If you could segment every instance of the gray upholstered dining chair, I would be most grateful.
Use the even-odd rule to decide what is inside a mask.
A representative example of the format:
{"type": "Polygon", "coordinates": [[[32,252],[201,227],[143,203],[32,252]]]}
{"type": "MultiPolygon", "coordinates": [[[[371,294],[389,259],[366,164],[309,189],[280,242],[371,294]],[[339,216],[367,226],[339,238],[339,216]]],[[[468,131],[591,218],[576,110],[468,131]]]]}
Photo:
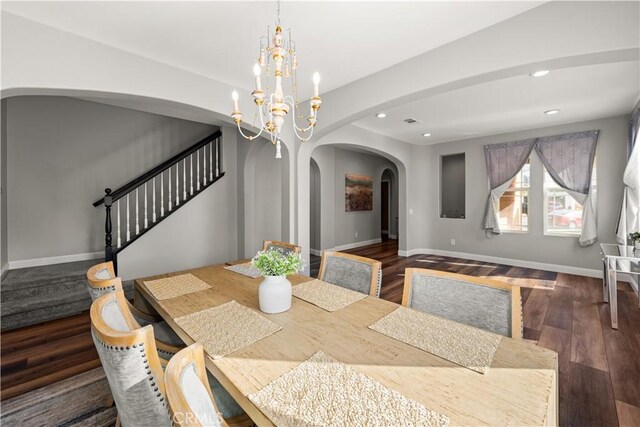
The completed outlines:
{"type": "MultiPolygon", "coordinates": [[[[158,347],[164,351],[171,347],[175,350],[184,347],[184,343],[165,321],[157,317],[141,311],[125,299],[129,311],[137,323],[141,326],[152,325],[154,329],[156,340],[160,342],[158,347]]],[[[122,283],[120,278],[116,277],[104,279],[98,279],[98,273],[102,271],[113,275],[113,267],[111,262],[107,262],[91,267],[87,273],[87,289],[93,301],[105,294],[123,289],[122,283]]],[[[171,354],[175,353],[174,350],[171,354]]]]}
{"type": "Polygon", "coordinates": [[[490,279],[468,276],[460,274],[417,268],[406,268],[405,275],[402,305],[462,323],[470,325],[512,338],[522,338],[523,331],[521,295],[519,287],[490,279]]]}
{"type": "MultiPolygon", "coordinates": [[[[108,280],[115,279],[116,275],[112,260],[94,265],[86,273],[89,293],[93,301],[98,297],[107,292],[115,290],[104,281],[108,280]]],[[[134,288],[134,302],[132,307],[135,307],[134,315],[137,316],[140,314],[141,318],[156,319],[152,321],[160,321],[161,319],[158,313],[142,295],[134,288]]]]}
{"type": "Polygon", "coordinates": [[[264,240],[262,250],[266,251],[270,249],[277,249],[282,252],[286,254],[293,253],[301,253],[301,247],[287,242],[264,240]]]}
{"type": "Polygon", "coordinates": [[[171,359],[166,368],[165,375],[165,386],[169,407],[173,422],[179,427],[194,426],[244,426],[253,425],[253,422],[216,379],[207,373],[205,365],[204,352],[201,344],[196,343],[182,350],[171,359]]]}
{"type": "Polygon", "coordinates": [[[150,325],[140,328],[128,311],[124,294],[121,290],[103,295],[94,301],[90,311],[92,336],[116,405],[119,423],[124,426],[172,426],[165,400],[164,377],[162,365],[166,365],[166,361],[161,362],[157,352],[153,329],[150,325]]]}
{"type": "Polygon", "coordinates": [[[318,278],[323,281],[362,293],[377,297],[380,296],[382,277],[382,263],[376,260],[340,252],[323,251],[318,278]]]}

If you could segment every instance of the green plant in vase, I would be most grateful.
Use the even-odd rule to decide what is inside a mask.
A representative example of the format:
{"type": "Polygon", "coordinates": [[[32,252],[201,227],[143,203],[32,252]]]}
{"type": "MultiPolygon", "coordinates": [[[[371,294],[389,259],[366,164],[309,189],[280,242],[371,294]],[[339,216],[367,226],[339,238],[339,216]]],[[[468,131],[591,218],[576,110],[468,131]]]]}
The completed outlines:
{"type": "Polygon", "coordinates": [[[292,291],[291,284],[285,276],[295,274],[303,270],[304,266],[304,262],[300,254],[291,252],[287,253],[276,248],[272,248],[266,251],[261,251],[256,254],[252,260],[252,265],[263,273],[264,279],[260,285],[258,291],[259,305],[261,311],[272,314],[279,313],[289,310],[292,302],[292,291]]]}

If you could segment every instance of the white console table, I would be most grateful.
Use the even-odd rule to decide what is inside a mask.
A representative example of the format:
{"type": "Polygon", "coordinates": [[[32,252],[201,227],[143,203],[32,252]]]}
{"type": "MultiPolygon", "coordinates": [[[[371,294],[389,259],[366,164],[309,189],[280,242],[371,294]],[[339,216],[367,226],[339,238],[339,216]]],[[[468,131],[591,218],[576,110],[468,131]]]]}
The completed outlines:
{"type": "Polygon", "coordinates": [[[630,285],[638,296],[638,304],[640,308],[640,296],[638,283],[640,275],[640,250],[634,250],[633,246],[629,246],[614,244],[600,244],[603,264],[603,295],[604,301],[610,303],[611,322],[612,328],[618,329],[617,302],[617,277],[618,273],[627,275],[630,280],[630,285]]]}

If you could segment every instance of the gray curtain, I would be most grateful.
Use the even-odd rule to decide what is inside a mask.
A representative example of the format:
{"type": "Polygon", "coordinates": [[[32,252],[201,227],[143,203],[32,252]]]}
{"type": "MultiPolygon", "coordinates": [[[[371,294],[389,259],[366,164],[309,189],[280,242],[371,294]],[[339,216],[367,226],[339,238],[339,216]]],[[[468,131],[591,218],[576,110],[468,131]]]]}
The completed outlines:
{"type": "Polygon", "coordinates": [[[490,193],[489,199],[486,206],[485,218],[483,227],[488,237],[501,233],[499,226],[498,214],[496,209],[499,199],[509,187],[517,174],[529,158],[535,144],[535,139],[528,139],[528,140],[490,145],[484,146],[487,165],[490,193]]]}
{"type": "Polygon", "coordinates": [[[538,138],[535,147],[537,153],[546,169],[557,184],[566,190],[570,196],[583,205],[582,222],[582,231],[578,242],[582,246],[592,245],[597,239],[596,196],[595,191],[591,191],[591,181],[597,141],[599,132],[596,130],[562,135],[538,138]]]}
{"type": "Polygon", "coordinates": [[[500,198],[509,187],[517,174],[526,162],[534,148],[543,162],[544,166],[557,184],[563,188],[584,207],[582,232],[578,244],[585,246],[593,244],[597,238],[595,192],[591,191],[591,181],[598,131],[588,131],[568,134],[484,146],[485,150],[490,190],[483,227],[488,237],[500,234],[499,221],[496,208],[500,198]]]}

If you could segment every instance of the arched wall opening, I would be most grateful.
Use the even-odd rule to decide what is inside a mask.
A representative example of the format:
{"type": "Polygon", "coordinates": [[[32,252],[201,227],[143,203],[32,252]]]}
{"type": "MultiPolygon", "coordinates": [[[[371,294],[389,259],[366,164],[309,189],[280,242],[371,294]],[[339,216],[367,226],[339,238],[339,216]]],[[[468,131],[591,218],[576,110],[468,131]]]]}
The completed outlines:
{"type": "MultiPolygon", "coordinates": [[[[341,249],[358,246],[374,238],[363,238],[357,224],[360,212],[345,212],[345,202],[344,198],[345,182],[344,170],[336,170],[335,150],[355,151],[370,157],[377,157],[381,160],[370,174],[374,181],[373,186],[379,190],[382,176],[385,169],[393,170],[397,181],[399,250],[406,251],[407,219],[407,169],[412,153],[412,148],[408,144],[353,126],[346,126],[310,144],[302,144],[297,154],[298,162],[296,243],[302,246],[303,256],[309,261],[311,234],[311,200],[310,183],[312,158],[319,167],[322,184],[320,188],[321,198],[320,215],[321,219],[320,236],[321,248],[311,249],[341,249]],[[347,229],[336,229],[334,216],[336,212],[353,217],[356,221],[348,222],[347,229]],[[343,237],[349,237],[354,241],[353,245],[340,243],[343,237]],[[327,177],[332,177],[332,183],[328,183],[327,177]],[[330,150],[334,150],[333,159],[330,150]]],[[[374,225],[375,239],[380,240],[380,195],[373,200],[377,221],[374,225]]],[[[356,173],[360,170],[349,170],[356,173]]]]}

